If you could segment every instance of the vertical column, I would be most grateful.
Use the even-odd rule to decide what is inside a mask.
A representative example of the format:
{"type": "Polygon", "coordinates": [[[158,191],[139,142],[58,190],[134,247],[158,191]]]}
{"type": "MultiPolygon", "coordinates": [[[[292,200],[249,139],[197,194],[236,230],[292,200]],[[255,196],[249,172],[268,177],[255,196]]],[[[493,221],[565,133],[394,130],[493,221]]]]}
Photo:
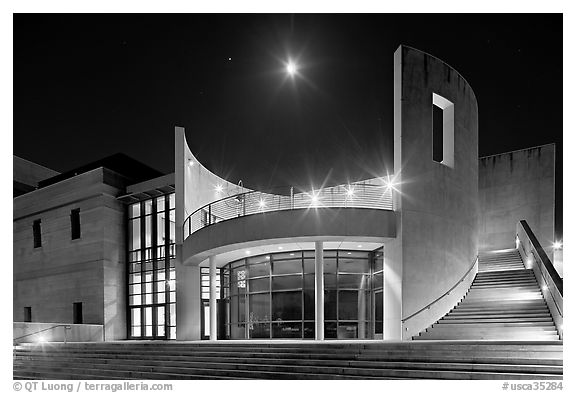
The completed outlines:
{"type": "Polygon", "coordinates": [[[216,265],[215,256],[209,256],[209,271],[210,293],[209,305],[210,323],[210,340],[217,340],[217,314],[216,283],[216,265]]]}
{"type": "Polygon", "coordinates": [[[175,261],[176,271],[176,322],[177,328],[176,330],[177,340],[181,341],[200,340],[201,326],[200,327],[201,313],[200,268],[199,266],[184,265],[181,260],[182,250],[182,245],[176,245],[176,257],[175,261]]]}
{"type": "Polygon", "coordinates": [[[315,340],[324,340],[324,286],[323,263],[323,242],[317,241],[315,244],[315,340]]]}

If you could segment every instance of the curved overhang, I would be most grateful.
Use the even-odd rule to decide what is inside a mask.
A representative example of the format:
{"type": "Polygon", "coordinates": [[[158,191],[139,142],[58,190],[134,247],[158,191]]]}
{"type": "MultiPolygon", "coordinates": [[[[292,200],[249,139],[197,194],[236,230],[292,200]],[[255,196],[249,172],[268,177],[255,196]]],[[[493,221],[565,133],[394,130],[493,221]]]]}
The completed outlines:
{"type": "Polygon", "coordinates": [[[396,237],[396,217],[395,212],[390,210],[359,208],[313,208],[309,209],[284,210],[244,216],[210,225],[190,235],[183,243],[183,264],[198,265],[207,258],[253,247],[272,245],[320,241],[329,242],[352,242],[383,243],[388,239],[396,237]]]}

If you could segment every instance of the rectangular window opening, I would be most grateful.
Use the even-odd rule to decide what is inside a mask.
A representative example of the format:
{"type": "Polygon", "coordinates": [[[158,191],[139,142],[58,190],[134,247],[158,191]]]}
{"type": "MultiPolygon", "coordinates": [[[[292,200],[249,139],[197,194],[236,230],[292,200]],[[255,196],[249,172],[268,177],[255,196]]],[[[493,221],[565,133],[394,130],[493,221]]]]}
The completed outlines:
{"type": "Polygon", "coordinates": [[[83,319],[82,302],[74,302],[73,305],[73,323],[76,324],[81,324],[83,323],[83,319]]]}
{"type": "Polygon", "coordinates": [[[71,238],[74,239],[78,239],[81,237],[80,218],[80,209],[73,209],[71,212],[71,238]]]}
{"type": "Polygon", "coordinates": [[[443,161],[443,110],[438,106],[433,104],[433,160],[440,163],[443,161]]]}
{"type": "Polygon", "coordinates": [[[41,221],[40,219],[33,221],[33,236],[34,248],[37,248],[42,246],[41,235],[41,221]]]}
{"type": "Polygon", "coordinates": [[[440,95],[433,93],[432,128],[432,155],[433,161],[440,163],[451,168],[454,168],[454,104],[440,95]]]}
{"type": "Polygon", "coordinates": [[[24,322],[32,322],[32,308],[30,307],[24,307],[24,322]]]}

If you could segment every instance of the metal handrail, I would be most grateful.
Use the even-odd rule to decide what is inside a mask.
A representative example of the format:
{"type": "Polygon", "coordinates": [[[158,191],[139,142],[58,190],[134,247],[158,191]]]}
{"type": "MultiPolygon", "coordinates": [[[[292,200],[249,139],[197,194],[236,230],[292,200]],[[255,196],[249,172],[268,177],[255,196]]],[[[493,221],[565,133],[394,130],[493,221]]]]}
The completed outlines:
{"type": "Polygon", "coordinates": [[[407,317],[401,320],[403,323],[424,311],[430,309],[430,307],[439,301],[443,298],[451,294],[452,291],[463,282],[470,272],[478,262],[478,258],[477,256],[474,262],[465,273],[460,280],[459,280],[447,291],[442,295],[430,303],[414,313],[407,317]]]}
{"type": "Polygon", "coordinates": [[[554,285],[558,290],[561,295],[563,295],[563,281],[554,267],[548,256],[537,239],[527,222],[524,220],[520,220],[520,224],[527,236],[542,263],[550,277],[554,285]]]}
{"type": "Polygon", "coordinates": [[[270,192],[280,189],[278,187],[264,191],[251,191],[235,194],[212,202],[197,209],[185,219],[183,229],[184,238],[206,226],[239,217],[275,211],[330,207],[339,207],[372,208],[388,210],[393,210],[392,195],[392,188],[385,184],[353,183],[349,185],[340,185],[307,192],[294,193],[291,187],[289,195],[270,192]]]}
{"type": "Polygon", "coordinates": [[[23,338],[24,338],[38,334],[46,331],[60,327],[64,327],[64,343],[67,343],[67,336],[66,332],[71,329],[71,325],[67,324],[57,324],[59,325],[54,325],[44,329],[31,333],[18,337],[13,339],[13,344],[16,344],[17,341],[23,338]]]}

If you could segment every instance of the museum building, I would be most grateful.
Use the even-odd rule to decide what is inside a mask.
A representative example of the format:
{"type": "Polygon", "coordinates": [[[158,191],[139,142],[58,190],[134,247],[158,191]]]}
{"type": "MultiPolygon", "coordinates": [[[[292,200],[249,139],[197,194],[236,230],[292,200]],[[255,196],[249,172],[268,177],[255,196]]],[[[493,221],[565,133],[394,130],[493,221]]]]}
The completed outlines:
{"type": "Polygon", "coordinates": [[[61,174],[14,156],[14,274],[13,319],[15,324],[64,324],[100,326],[102,340],[138,339],[215,340],[238,339],[334,339],[407,340],[437,322],[465,296],[477,272],[479,251],[516,248],[518,220],[526,220],[551,260],[554,237],[554,180],[555,146],[551,144],[478,159],[478,108],[474,92],[462,76],[438,58],[402,45],[394,55],[394,173],[356,182],[309,190],[288,187],[256,191],[222,178],[208,170],[189,149],[184,128],[175,127],[174,173],[164,175],[121,154],[61,174]]]}

